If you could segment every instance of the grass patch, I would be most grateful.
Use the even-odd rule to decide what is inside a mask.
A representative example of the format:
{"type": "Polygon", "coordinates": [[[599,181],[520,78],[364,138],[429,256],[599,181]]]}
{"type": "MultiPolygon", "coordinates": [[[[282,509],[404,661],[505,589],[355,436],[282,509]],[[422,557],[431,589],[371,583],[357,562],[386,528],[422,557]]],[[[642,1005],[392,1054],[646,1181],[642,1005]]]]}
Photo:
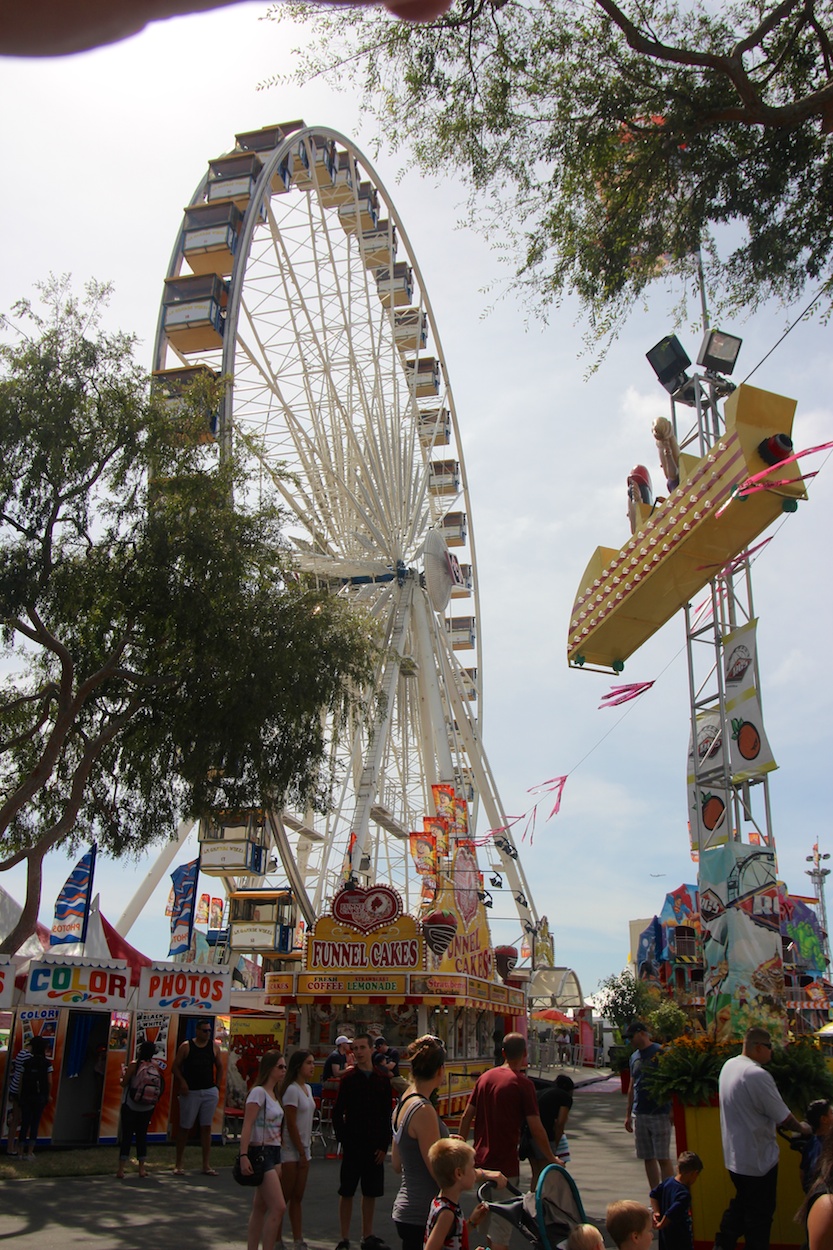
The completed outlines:
{"type": "MultiPolygon", "coordinates": [[[[113,1145],[64,1150],[45,1148],[30,1162],[0,1153],[0,1180],[17,1179],[28,1177],[43,1178],[112,1175],[114,1179],[118,1161],[118,1146],[113,1145]]],[[[161,1143],[148,1145],[147,1169],[151,1174],[169,1172],[173,1169],[175,1155],[173,1145],[161,1143]]],[[[214,1168],[231,1167],[238,1154],[238,1144],[212,1145],[211,1163],[214,1168]]],[[[190,1146],[186,1148],[184,1164],[186,1171],[199,1173],[201,1169],[201,1152],[199,1146],[190,1146]]],[[[139,1176],[134,1147],[126,1171],[126,1178],[139,1176]]]]}

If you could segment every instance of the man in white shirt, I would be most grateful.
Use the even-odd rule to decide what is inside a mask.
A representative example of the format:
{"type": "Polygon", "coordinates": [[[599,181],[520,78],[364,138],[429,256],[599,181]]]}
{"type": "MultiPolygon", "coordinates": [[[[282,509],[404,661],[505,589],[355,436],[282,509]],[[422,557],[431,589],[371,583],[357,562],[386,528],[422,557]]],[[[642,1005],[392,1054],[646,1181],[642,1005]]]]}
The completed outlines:
{"type": "Polygon", "coordinates": [[[779,1094],[773,1078],[764,1067],[772,1058],[772,1044],[768,1030],[750,1027],[745,1036],[742,1054],[725,1062],[719,1080],[720,1117],[724,1159],[736,1191],[722,1218],[715,1240],[716,1250],[735,1250],[739,1237],[744,1236],[746,1250],[769,1250],[770,1231],[775,1210],[779,1151],[775,1128],[780,1127],[809,1136],[810,1126],[795,1119],[779,1094]]]}

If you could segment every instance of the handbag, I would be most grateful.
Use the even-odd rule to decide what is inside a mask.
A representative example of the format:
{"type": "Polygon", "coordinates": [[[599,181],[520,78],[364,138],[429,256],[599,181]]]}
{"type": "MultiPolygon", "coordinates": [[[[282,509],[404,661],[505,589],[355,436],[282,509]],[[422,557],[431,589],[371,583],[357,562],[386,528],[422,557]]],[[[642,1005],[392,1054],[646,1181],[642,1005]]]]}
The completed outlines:
{"type": "MultiPolygon", "coordinates": [[[[236,1183],[245,1187],[256,1187],[261,1185],[264,1179],[266,1168],[265,1153],[262,1145],[251,1146],[246,1153],[252,1169],[251,1174],[243,1174],[241,1166],[242,1154],[238,1154],[233,1166],[233,1177],[236,1183]]],[[[265,1102],[263,1107],[264,1127],[265,1131],[265,1102]]]]}

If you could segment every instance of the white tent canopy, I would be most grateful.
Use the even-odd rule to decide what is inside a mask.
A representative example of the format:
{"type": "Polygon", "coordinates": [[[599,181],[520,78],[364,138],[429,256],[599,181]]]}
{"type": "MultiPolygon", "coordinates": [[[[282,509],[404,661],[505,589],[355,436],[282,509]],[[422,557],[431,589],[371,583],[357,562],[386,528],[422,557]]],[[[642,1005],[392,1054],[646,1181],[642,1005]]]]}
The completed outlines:
{"type": "Polygon", "coordinates": [[[560,1009],[573,1008],[580,1008],[585,1005],[578,977],[572,969],[564,967],[538,969],[532,975],[528,983],[527,994],[530,1001],[546,999],[548,1003],[560,1009]]]}

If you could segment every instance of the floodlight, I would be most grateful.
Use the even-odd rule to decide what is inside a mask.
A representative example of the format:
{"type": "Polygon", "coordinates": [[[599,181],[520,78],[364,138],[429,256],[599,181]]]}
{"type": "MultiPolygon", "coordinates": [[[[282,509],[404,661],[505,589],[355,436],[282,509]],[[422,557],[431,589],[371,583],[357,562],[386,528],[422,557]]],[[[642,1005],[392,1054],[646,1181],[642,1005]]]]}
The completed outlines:
{"type": "Polygon", "coordinates": [[[697,364],[707,370],[727,375],[731,374],[737,359],[742,342],[741,338],[712,329],[706,332],[697,359],[697,364]]]}
{"type": "Polygon", "coordinates": [[[689,380],[685,372],[691,361],[675,335],[668,335],[645,354],[646,358],[654,371],[660,384],[672,395],[689,380]]]}

